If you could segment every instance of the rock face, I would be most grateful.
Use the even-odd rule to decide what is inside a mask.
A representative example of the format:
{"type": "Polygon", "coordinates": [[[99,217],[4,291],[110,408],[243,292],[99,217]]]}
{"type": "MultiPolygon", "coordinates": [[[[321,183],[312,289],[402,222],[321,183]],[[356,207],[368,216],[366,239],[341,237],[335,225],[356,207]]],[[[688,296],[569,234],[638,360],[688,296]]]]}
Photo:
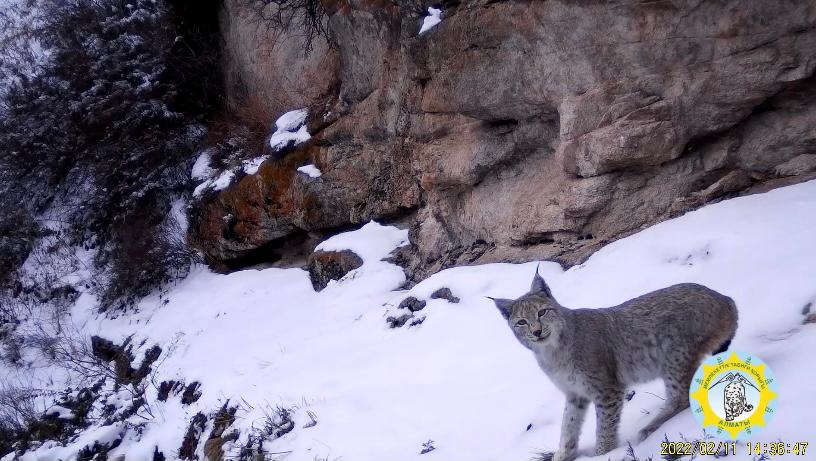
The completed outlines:
{"type": "Polygon", "coordinates": [[[442,23],[418,36],[423,4],[415,1],[339,0],[323,3],[337,46],[323,50],[337,59],[337,66],[327,66],[321,80],[339,82],[309,99],[312,140],[281,160],[266,161],[257,175],[248,176],[200,205],[204,217],[194,230],[198,244],[214,262],[237,258],[301,234],[325,232],[373,219],[412,218],[409,262],[417,278],[452,264],[551,257],[569,264],[580,260],[604,244],[660,220],[723,197],[752,190],[758,184],[784,176],[796,181],[812,177],[816,168],[816,1],[766,1],[762,0],[645,2],[561,1],[535,2],[480,0],[444,6],[442,23]],[[315,180],[295,173],[296,167],[314,162],[324,174],[315,180]]]}
{"type": "MultiPolygon", "coordinates": [[[[259,2],[248,2],[244,0],[224,0],[220,23],[223,41],[224,81],[228,91],[228,105],[236,109],[244,106],[261,105],[265,112],[279,115],[295,107],[302,107],[329,91],[337,82],[338,63],[336,53],[331,52],[326,41],[314,40],[309,43],[294,30],[282,31],[270,26],[270,22],[263,19],[275,16],[272,7],[262,8],[259,2]],[[310,44],[312,48],[308,54],[303,51],[310,44]]],[[[299,15],[292,20],[296,24],[301,19],[299,15]]]]}

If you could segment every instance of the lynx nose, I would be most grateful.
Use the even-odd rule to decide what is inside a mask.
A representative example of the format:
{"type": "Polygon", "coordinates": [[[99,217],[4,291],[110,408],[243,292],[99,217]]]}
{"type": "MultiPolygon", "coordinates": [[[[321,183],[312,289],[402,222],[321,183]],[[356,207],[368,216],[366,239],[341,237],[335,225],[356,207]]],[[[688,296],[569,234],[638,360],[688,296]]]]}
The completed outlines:
{"type": "Polygon", "coordinates": [[[541,337],[542,330],[540,329],[538,329],[533,331],[533,335],[539,338],[541,337]]]}

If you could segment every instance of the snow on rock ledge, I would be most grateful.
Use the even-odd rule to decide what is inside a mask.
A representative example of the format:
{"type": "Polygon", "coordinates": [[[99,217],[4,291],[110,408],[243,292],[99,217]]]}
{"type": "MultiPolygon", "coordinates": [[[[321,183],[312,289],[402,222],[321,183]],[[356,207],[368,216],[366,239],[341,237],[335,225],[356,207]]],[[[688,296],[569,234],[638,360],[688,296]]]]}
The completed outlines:
{"type": "Polygon", "coordinates": [[[257,173],[258,169],[259,169],[261,164],[267,159],[267,156],[261,156],[251,159],[242,161],[242,166],[243,170],[247,175],[251,175],[257,173]]]}
{"type": "Polygon", "coordinates": [[[308,112],[306,109],[298,109],[284,114],[275,121],[276,130],[270,138],[269,142],[270,146],[273,150],[279,150],[293,143],[293,145],[298,145],[310,139],[311,137],[307,130],[305,123],[308,112]]]}
{"type": "Polygon", "coordinates": [[[408,244],[408,231],[389,226],[384,226],[374,221],[371,221],[356,231],[341,233],[330,238],[321,243],[316,247],[315,251],[334,251],[351,250],[362,258],[365,264],[378,262],[396,248],[408,244]]]}
{"type": "Polygon", "coordinates": [[[313,164],[302,166],[296,169],[298,172],[303,173],[307,175],[311,178],[317,178],[322,176],[322,172],[313,164]]]}
{"type": "Polygon", "coordinates": [[[235,172],[231,170],[224,170],[218,177],[209,179],[198,185],[193,192],[193,196],[196,197],[200,196],[203,192],[209,189],[217,191],[224,189],[230,185],[235,175],[235,172]]]}
{"type": "Polygon", "coordinates": [[[422,25],[419,31],[419,34],[423,34],[440,23],[442,10],[437,8],[429,7],[428,10],[428,15],[424,17],[422,25]]]}

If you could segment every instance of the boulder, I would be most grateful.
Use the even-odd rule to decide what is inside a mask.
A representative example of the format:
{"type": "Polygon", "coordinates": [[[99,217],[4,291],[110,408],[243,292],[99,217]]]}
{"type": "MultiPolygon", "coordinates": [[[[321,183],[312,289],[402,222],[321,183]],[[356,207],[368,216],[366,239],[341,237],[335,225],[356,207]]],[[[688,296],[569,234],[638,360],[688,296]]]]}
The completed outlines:
{"type": "Polygon", "coordinates": [[[398,328],[403,326],[410,320],[414,319],[413,315],[409,313],[405,313],[398,316],[390,316],[385,319],[390,328],[398,328]]]}
{"type": "Polygon", "coordinates": [[[398,309],[406,309],[412,312],[416,312],[423,309],[427,305],[426,301],[418,299],[412,296],[405,299],[399,304],[398,309]]]}
{"type": "Polygon", "coordinates": [[[310,279],[315,291],[320,291],[326,287],[331,280],[339,280],[349,272],[362,266],[363,262],[360,257],[350,250],[345,250],[341,251],[317,251],[313,253],[309,259],[308,268],[310,279]]]}

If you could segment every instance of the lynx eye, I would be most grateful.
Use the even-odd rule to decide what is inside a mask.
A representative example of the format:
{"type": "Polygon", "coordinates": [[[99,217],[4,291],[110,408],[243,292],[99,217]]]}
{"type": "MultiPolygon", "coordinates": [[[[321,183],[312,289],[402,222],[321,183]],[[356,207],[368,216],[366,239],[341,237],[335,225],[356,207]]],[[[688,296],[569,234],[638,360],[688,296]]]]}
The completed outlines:
{"type": "Polygon", "coordinates": [[[520,326],[527,325],[528,323],[526,320],[522,319],[516,322],[517,327],[518,326],[520,326]]]}

